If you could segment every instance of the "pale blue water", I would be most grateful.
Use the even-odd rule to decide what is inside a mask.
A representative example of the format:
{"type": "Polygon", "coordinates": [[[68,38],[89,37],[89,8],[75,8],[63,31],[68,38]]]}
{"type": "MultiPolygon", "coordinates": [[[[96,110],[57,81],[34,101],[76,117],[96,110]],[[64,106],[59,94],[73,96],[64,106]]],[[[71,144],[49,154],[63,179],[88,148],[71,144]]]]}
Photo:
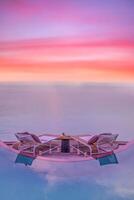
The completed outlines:
{"type": "MultiPolygon", "coordinates": [[[[65,86],[55,85],[16,85],[0,84],[0,138],[9,140],[14,138],[14,133],[18,131],[31,131],[37,134],[44,133],[59,133],[64,132],[76,134],[79,133],[91,133],[110,132],[119,133],[121,139],[134,139],[134,127],[133,123],[134,115],[134,86],[116,85],[98,85],[65,86]]],[[[72,163],[55,163],[38,161],[34,160],[32,167],[27,167],[14,163],[16,155],[1,148],[0,149],[0,199],[5,200],[13,199],[16,200],[57,200],[61,199],[68,200],[68,199],[75,200],[88,200],[92,199],[97,200],[134,200],[134,174],[133,170],[134,162],[134,146],[131,146],[128,150],[116,155],[119,161],[119,165],[112,165],[100,167],[98,162],[94,160],[86,162],[72,163]]]]}

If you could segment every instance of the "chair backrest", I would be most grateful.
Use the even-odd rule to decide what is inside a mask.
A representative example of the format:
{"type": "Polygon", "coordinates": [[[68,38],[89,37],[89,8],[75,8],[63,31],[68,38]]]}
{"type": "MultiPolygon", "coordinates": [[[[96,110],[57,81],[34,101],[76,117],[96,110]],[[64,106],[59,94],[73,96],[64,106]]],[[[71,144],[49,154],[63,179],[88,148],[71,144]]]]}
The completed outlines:
{"type": "Polygon", "coordinates": [[[38,143],[42,143],[38,136],[33,134],[31,134],[31,135],[36,142],[38,143]]]}
{"type": "Polygon", "coordinates": [[[24,133],[16,133],[15,135],[20,142],[25,143],[41,143],[38,137],[33,134],[31,134],[27,132],[22,132],[24,133]]]}
{"type": "Polygon", "coordinates": [[[95,135],[89,139],[88,142],[89,145],[96,143],[99,138],[99,136],[97,135],[95,135]]]}
{"type": "Polygon", "coordinates": [[[116,142],[116,140],[118,136],[118,134],[101,134],[100,133],[99,138],[97,142],[99,144],[109,143],[113,143],[115,140],[116,142]]]}

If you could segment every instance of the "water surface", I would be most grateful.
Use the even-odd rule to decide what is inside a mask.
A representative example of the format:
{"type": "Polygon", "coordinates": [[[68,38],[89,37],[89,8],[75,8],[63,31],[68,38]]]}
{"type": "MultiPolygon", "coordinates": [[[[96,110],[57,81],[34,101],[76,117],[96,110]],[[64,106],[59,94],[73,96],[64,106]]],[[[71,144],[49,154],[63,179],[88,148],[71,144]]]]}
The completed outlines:
{"type": "MultiPolygon", "coordinates": [[[[130,140],[134,139],[134,127],[133,123],[134,115],[134,85],[98,85],[94,84],[90,85],[48,85],[8,84],[0,84],[0,138],[9,140],[14,138],[14,133],[21,131],[30,131],[37,134],[48,133],[59,133],[64,132],[72,134],[83,133],[92,133],[111,132],[120,134],[120,138],[130,140]]],[[[61,199],[68,200],[68,199],[87,200],[91,199],[98,200],[134,200],[134,175],[133,171],[134,161],[134,146],[132,145],[128,150],[116,155],[119,161],[119,165],[112,165],[100,167],[96,160],[74,163],[55,163],[39,161],[34,160],[32,167],[27,167],[14,163],[16,155],[1,148],[0,149],[0,196],[2,200],[7,200],[11,199],[18,200],[22,200],[26,199],[33,200],[57,200],[61,199]]]]}

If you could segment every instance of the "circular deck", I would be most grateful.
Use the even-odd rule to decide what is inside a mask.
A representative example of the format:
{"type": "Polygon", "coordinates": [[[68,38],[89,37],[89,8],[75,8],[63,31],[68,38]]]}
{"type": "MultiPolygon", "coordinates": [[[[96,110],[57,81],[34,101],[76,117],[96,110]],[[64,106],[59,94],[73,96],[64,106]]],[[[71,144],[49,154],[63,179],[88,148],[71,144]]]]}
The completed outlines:
{"type": "MultiPolygon", "coordinates": [[[[51,153],[53,154],[49,154],[42,156],[37,156],[36,159],[47,161],[60,162],[73,162],[86,161],[94,159],[94,158],[90,156],[84,157],[85,156],[74,154],[76,155],[69,153],[51,153]]],[[[134,140],[130,142],[129,142],[125,145],[121,146],[116,150],[113,152],[118,153],[125,150],[131,146],[132,145],[134,145],[134,140]]],[[[0,147],[3,148],[4,148],[17,154],[19,154],[19,151],[14,149],[11,147],[7,146],[4,142],[0,141],[0,147]]]]}

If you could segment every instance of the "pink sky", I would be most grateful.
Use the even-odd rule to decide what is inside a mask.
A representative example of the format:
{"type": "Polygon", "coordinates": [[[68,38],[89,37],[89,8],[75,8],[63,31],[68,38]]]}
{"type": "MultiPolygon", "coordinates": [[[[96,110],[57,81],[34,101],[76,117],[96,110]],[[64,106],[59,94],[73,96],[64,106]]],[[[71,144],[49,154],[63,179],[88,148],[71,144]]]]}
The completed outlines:
{"type": "Polygon", "coordinates": [[[38,2],[29,0],[27,1],[15,1],[9,0],[1,3],[0,10],[0,22],[2,26],[2,29],[0,33],[0,81],[26,81],[69,82],[134,82],[134,61],[133,57],[134,53],[134,48],[133,33],[134,31],[132,19],[133,15],[133,3],[131,4],[125,0],[121,2],[117,0],[116,3],[112,0],[108,2],[105,0],[100,4],[99,0],[89,0],[83,1],[79,0],[59,1],[55,4],[55,0],[47,1],[39,0],[38,2]]]}

